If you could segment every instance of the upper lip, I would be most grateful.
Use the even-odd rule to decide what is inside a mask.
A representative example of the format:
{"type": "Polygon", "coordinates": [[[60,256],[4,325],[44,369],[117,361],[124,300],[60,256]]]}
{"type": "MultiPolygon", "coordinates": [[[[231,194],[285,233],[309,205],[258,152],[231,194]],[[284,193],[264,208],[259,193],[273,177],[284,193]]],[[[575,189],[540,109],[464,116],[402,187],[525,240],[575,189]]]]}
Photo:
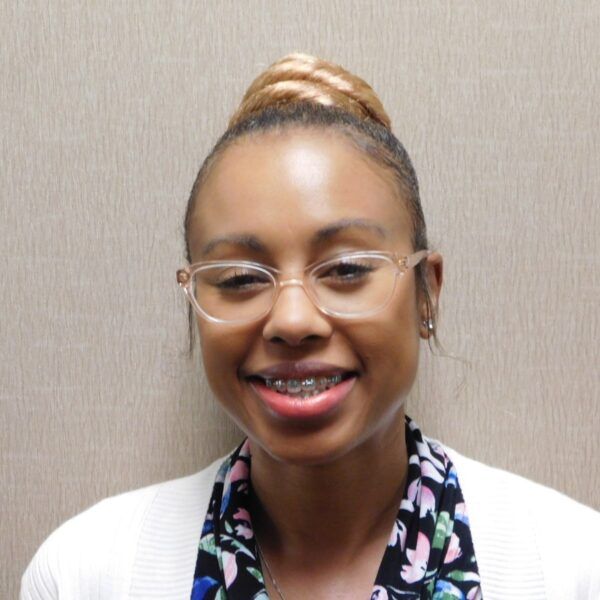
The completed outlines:
{"type": "Polygon", "coordinates": [[[349,371],[356,371],[355,369],[347,368],[332,364],[319,361],[286,361],[253,371],[246,374],[247,377],[253,376],[265,379],[273,379],[278,378],[287,379],[296,378],[300,379],[309,376],[328,376],[345,373],[349,371]]]}

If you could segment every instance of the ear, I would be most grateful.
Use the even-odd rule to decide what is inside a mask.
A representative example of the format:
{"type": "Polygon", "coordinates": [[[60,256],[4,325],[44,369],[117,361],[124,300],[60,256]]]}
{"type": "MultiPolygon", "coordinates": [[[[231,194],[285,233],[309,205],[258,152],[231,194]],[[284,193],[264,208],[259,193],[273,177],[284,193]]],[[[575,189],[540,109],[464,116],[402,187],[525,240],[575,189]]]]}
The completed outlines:
{"type": "Polygon", "coordinates": [[[438,313],[439,299],[443,281],[443,257],[437,252],[432,252],[423,264],[427,289],[427,293],[421,293],[419,304],[420,326],[420,334],[423,339],[429,339],[436,332],[438,313]]]}

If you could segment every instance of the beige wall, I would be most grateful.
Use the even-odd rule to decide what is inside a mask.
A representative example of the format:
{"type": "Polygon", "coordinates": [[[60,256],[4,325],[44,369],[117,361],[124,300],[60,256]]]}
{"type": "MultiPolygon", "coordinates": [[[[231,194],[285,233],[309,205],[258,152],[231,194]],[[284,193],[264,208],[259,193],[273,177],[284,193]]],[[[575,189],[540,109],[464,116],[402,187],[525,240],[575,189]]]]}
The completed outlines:
{"type": "Polygon", "coordinates": [[[186,198],[199,165],[249,81],[270,62],[293,49],[313,52],[337,61],[365,77],[379,91],[419,173],[432,242],[447,258],[441,334],[447,350],[461,360],[423,355],[422,373],[408,410],[427,432],[472,456],[543,482],[600,509],[598,344],[600,139],[599,114],[600,7],[587,1],[484,1],[174,2],[4,1],[0,9],[1,68],[0,105],[2,140],[0,247],[0,350],[1,596],[15,598],[18,578],[37,546],[62,520],[109,494],[194,471],[231,447],[238,436],[211,401],[197,366],[186,359],[186,306],[175,285],[174,271],[183,261],[181,222],[186,198]]]}

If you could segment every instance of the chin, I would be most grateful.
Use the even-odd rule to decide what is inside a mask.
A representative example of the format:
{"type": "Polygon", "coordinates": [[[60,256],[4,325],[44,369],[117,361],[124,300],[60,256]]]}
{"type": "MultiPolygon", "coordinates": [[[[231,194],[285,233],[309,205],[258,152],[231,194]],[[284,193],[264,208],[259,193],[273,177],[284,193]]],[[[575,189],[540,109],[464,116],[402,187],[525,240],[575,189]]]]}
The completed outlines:
{"type": "Polygon", "coordinates": [[[274,461],[296,466],[319,466],[330,465],[348,456],[358,449],[367,445],[372,442],[378,443],[379,436],[375,430],[367,427],[359,427],[357,422],[343,424],[338,422],[332,426],[313,429],[286,428],[276,432],[269,428],[262,431],[256,430],[248,434],[253,453],[264,453],[274,461]]]}
{"type": "Polygon", "coordinates": [[[273,460],[277,462],[292,466],[299,466],[312,467],[328,465],[333,463],[347,454],[351,450],[344,448],[336,448],[324,446],[312,443],[305,444],[301,443],[292,445],[288,444],[266,444],[256,439],[250,438],[251,446],[253,454],[261,451],[265,453],[273,460]]]}

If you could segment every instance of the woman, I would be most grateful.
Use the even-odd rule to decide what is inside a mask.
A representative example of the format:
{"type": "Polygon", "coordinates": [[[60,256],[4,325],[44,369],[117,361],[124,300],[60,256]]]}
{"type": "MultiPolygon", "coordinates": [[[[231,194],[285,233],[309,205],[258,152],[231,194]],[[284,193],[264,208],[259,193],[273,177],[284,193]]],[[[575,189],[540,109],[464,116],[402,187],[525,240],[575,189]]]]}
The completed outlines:
{"type": "Polygon", "coordinates": [[[435,341],[438,304],[443,277],[442,256],[429,250],[416,177],[406,151],[391,132],[390,120],[371,87],[339,66],[309,56],[292,54],[275,63],[253,82],[225,132],[199,171],[187,208],[185,228],[189,265],[176,274],[197,322],[205,370],[213,392],[248,438],[232,454],[195,475],[107,499],[63,525],[42,546],[23,577],[22,598],[249,598],[436,598],[600,598],[600,571],[592,540],[600,539],[600,515],[551,490],[477,463],[428,438],[404,415],[404,403],[416,377],[420,340],[435,341]]]}

